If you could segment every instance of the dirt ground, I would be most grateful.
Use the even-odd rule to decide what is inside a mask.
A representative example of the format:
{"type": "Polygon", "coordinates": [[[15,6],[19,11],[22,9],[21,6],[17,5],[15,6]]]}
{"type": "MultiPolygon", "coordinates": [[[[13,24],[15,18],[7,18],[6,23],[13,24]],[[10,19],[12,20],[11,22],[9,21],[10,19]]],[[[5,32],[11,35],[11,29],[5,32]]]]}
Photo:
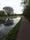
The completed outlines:
{"type": "Polygon", "coordinates": [[[22,17],[21,26],[20,24],[18,32],[16,36],[16,40],[30,40],[30,21],[29,23],[25,17],[22,17]]]}

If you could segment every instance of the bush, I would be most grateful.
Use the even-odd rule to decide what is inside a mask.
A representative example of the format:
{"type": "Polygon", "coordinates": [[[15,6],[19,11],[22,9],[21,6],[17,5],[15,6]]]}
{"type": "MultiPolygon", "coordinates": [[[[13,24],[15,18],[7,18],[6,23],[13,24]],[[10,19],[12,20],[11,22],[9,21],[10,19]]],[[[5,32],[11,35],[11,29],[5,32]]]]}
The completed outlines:
{"type": "Polygon", "coordinates": [[[5,16],[6,15],[4,11],[0,11],[0,16],[5,16]]]}
{"type": "Polygon", "coordinates": [[[27,5],[23,12],[23,14],[28,20],[29,22],[30,20],[30,5],[27,5]]]}

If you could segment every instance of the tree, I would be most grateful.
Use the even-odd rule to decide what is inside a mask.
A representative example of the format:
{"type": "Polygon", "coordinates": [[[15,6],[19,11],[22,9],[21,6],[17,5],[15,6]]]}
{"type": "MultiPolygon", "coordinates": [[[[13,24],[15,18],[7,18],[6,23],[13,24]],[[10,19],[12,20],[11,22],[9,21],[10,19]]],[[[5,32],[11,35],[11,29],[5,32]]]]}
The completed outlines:
{"type": "Polygon", "coordinates": [[[25,16],[30,22],[30,5],[27,5],[25,9],[24,7],[23,16],[25,16]]]}
{"type": "Polygon", "coordinates": [[[13,14],[13,8],[11,7],[5,7],[3,8],[8,15],[13,14]]]}
{"type": "Polygon", "coordinates": [[[30,0],[23,0],[25,6],[24,7],[23,16],[27,18],[25,19],[29,19],[27,20],[30,21],[30,0]],[[27,4],[28,4],[28,5],[27,6],[27,4]]]}
{"type": "Polygon", "coordinates": [[[30,4],[30,0],[22,0],[24,5],[26,5],[30,4]]]}
{"type": "Polygon", "coordinates": [[[0,11],[0,16],[5,16],[6,15],[4,11],[0,11]]]}

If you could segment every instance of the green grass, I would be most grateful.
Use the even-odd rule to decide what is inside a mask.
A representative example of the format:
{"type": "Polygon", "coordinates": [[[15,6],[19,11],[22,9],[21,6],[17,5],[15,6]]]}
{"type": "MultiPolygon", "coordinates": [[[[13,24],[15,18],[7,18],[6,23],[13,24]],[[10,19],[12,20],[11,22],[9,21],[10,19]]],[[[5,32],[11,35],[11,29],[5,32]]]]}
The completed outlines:
{"type": "Polygon", "coordinates": [[[16,25],[11,31],[12,32],[9,32],[5,40],[15,40],[17,32],[18,32],[19,27],[21,23],[21,19],[16,25]]]}

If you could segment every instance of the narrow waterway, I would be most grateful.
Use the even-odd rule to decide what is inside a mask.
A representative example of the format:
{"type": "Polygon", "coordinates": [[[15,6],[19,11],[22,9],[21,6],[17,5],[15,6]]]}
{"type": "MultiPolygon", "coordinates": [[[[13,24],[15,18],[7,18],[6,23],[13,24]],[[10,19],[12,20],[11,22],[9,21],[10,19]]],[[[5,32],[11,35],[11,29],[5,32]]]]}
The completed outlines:
{"type": "Polygon", "coordinates": [[[8,32],[12,30],[13,26],[14,28],[17,23],[18,23],[21,18],[19,17],[17,17],[13,19],[14,24],[9,26],[5,26],[4,24],[0,24],[0,34],[1,36],[0,37],[5,35],[9,33],[8,32]]]}

